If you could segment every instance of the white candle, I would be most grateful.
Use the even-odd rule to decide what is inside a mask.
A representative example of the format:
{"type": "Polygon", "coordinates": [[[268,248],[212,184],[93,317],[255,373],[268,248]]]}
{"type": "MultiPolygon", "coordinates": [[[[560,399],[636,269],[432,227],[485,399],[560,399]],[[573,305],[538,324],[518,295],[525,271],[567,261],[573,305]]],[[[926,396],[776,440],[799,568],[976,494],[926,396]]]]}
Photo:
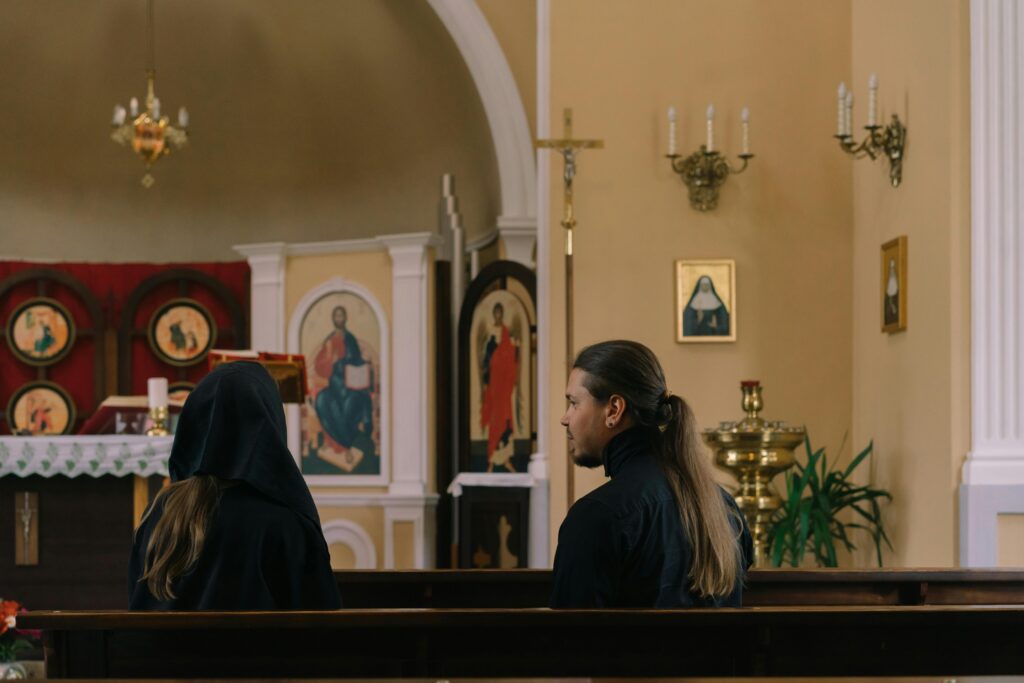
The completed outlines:
{"type": "Polygon", "coordinates": [[[877,75],[872,73],[869,78],[868,122],[867,126],[875,126],[877,121],[877,101],[878,79],[877,75]]]}
{"type": "Polygon", "coordinates": [[[846,135],[846,121],[845,117],[846,113],[845,109],[846,105],[846,96],[847,90],[844,82],[841,82],[838,88],[838,114],[837,135],[842,136],[846,135]]]}
{"type": "Polygon", "coordinates": [[[183,128],[187,128],[189,121],[189,115],[187,109],[184,107],[180,107],[178,114],[178,120],[179,126],[183,128]]]}
{"type": "Polygon", "coordinates": [[[741,110],[742,130],[742,154],[746,155],[750,153],[749,136],[749,125],[750,115],[749,108],[745,107],[741,110]]]}
{"type": "Polygon", "coordinates": [[[148,379],[148,402],[150,408],[161,407],[166,407],[168,404],[168,379],[157,377],[148,379]]]}
{"type": "Polygon", "coordinates": [[[845,115],[845,135],[852,136],[852,115],[854,100],[853,92],[847,92],[846,96],[845,105],[846,114],[845,115]]]}
{"type": "Polygon", "coordinates": [[[715,114],[715,109],[713,104],[710,104],[707,109],[707,129],[706,152],[710,153],[710,152],[714,151],[713,138],[713,122],[715,114]]]}
{"type": "Polygon", "coordinates": [[[669,128],[668,155],[672,156],[676,154],[676,122],[677,116],[675,106],[669,106],[667,113],[669,128]]]}
{"type": "Polygon", "coordinates": [[[161,106],[159,98],[153,98],[153,118],[158,121],[160,117],[161,106]]]}
{"type": "Polygon", "coordinates": [[[126,112],[123,106],[119,105],[115,105],[114,110],[112,124],[116,126],[120,126],[124,124],[126,117],[126,112]]]}
{"type": "Polygon", "coordinates": [[[132,117],[135,118],[138,114],[138,108],[139,106],[137,98],[132,97],[129,103],[129,110],[132,117]]]}

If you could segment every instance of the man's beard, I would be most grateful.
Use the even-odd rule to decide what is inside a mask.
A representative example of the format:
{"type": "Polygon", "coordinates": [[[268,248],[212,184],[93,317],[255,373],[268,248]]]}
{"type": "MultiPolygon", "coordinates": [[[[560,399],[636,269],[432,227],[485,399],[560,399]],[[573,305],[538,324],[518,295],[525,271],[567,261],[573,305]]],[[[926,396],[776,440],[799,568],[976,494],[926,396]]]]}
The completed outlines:
{"type": "Polygon", "coordinates": [[[603,465],[603,460],[600,456],[594,455],[586,454],[578,456],[574,455],[573,457],[575,464],[582,467],[591,469],[599,467],[603,465]]]}

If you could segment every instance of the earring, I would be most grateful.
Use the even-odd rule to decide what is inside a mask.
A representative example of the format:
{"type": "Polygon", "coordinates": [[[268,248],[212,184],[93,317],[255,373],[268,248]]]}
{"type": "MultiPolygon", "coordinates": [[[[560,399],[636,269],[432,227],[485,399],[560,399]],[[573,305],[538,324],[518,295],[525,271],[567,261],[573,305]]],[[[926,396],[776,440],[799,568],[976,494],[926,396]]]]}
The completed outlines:
{"type": "Polygon", "coordinates": [[[612,428],[614,425],[613,421],[608,421],[607,423],[607,427],[612,428]]]}

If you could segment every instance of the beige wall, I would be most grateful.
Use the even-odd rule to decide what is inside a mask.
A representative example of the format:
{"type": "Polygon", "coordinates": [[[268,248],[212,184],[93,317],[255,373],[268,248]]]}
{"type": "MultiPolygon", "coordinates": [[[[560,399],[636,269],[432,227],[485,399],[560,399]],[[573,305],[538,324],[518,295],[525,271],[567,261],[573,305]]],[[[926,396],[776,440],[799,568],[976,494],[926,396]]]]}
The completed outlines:
{"type": "MultiPolygon", "coordinates": [[[[578,233],[576,245],[576,346],[610,338],[629,337],[649,345],[664,363],[671,389],[692,403],[702,427],[741,417],[739,380],[756,377],[765,385],[766,417],[806,425],[815,443],[835,449],[851,426],[852,210],[850,163],[834,148],[833,98],[836,81],[850,72],[850,2],[809,0],[708,2],[661,0],[639,3],[622,0],[559,0],[551,5],[551,131],[560,131],[562,107],[574,107],[576,135],[604,138],[607,149],[582,154],[576,186],[578,233]],[[674,339],[673,261],[682,258],[733,258],[737,265],[739,341],[725,344],[677,344],[674,339]],[[718,210],[702,214],[689,207],[685,185],[668,167],[666,106],[678,107],[680,150],[689,154],[703,140],[703,112],[710,101],[717,105],[718,142],[729,154],[739,152],[740,108],[750,106],[753,161],[747,173],[727,180],[718,210]]],[[[552,274],[551,399],[552,541],[566,510],[566,457],[557,413],[563,406],[562,266],[563,236],[559,226],[561,159],[552,161],[552,274]]],[[[600,471],[577,472],[575,494],[580,495],[604,481],[600,471]]]]}
{"type": "Polygon", "coordinates": [[[908,141],[903,183],[897,190],[889,187],[886,162],[853,161],[854,304],[853,421],[856,447],[874,441],[873,483],[889,489],[895,498],[886,515],[896,552],[886,555],[887,564],[899,566],[949,566],[957,563],[957,522],[956,494],[960,466],[969,447],[969,229],[969,69],[967,0],[856,0],[852,13],[852,71],[836,75],[852,83],[861,106],[855,108],[855,130],[865,123],[868,75],[876,71],[880,80],[879,103],[883,121],[895,111],[907,125],[908,141]],[[901,235],[908,236],[908,328],[892,336],[880,331],[880,244],[901,235]]]}
{"type": "MultiPolygon", "coordinates": [[[[0,4],[0,175],[0,257],[109,261],[236,260],[233,243],[317,241],[436,229],[441,174],[455,173],[463,219],[470,239],[493,228],[501,203],[494,149],[483,108],[465,62],[445,28],[425,0],[295,0],[286,4],[270,0],[180,0],[156,3],[157,93],[169,113],[186,104],[193,118],[191,146],[156,163],[156,185],[148,191],[139,186],[145,168],[133,154],[108,139],[112,106],[145,94],[145,3],[131,0],[85,3],[74,0],[42,0],[0,4]]],[[[498,9],[515,19],[516,11],[498,9]]]]}

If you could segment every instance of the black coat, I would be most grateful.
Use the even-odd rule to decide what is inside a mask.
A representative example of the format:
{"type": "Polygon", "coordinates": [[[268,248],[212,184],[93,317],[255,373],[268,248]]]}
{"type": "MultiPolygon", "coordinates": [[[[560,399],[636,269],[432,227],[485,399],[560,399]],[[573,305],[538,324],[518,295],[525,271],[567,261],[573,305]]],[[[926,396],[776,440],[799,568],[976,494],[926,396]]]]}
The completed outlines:
{"type": "Polygon", "coordinates": [[[153,610],[221,609],[226,610],[287,609],[334,609],[341,606],[316,508],[304,480],[286,446],[286,431],[282,404],[275,384],[263,367],[246,361],[221,365],[200,382],[188,398],[179,419],[169,464],[171,479],[176,482],[201,472],[231,482],[222,494],[209,525],[202,552],[195,566],[174,581],[172,589],[176,597],[168,602],[156,599],[141,580],[146,548],[154,528],[164,511],[159,500],[137,531],[129,568],[130,609],[153,610]]]}
{"type": "Polygon", "coordinates": [[[614,437],[604,452],[605,471],[611,480],[582,498],[571,507],[559,531],[551,606],[558,608],[664,608],[694,606],[739,606],[742,599],[742,584],[753,557],[752,539],[744,519],[731,496],[721,490],[730,510],[740,550],[741,567],[732,593],[727,597],[711,599],[694,594],[689,576],[692,560],[692,547],[683,529],[679,511],[666,476],[651,452],[646,436],[638,429],[631,429],[614,437]]]}

